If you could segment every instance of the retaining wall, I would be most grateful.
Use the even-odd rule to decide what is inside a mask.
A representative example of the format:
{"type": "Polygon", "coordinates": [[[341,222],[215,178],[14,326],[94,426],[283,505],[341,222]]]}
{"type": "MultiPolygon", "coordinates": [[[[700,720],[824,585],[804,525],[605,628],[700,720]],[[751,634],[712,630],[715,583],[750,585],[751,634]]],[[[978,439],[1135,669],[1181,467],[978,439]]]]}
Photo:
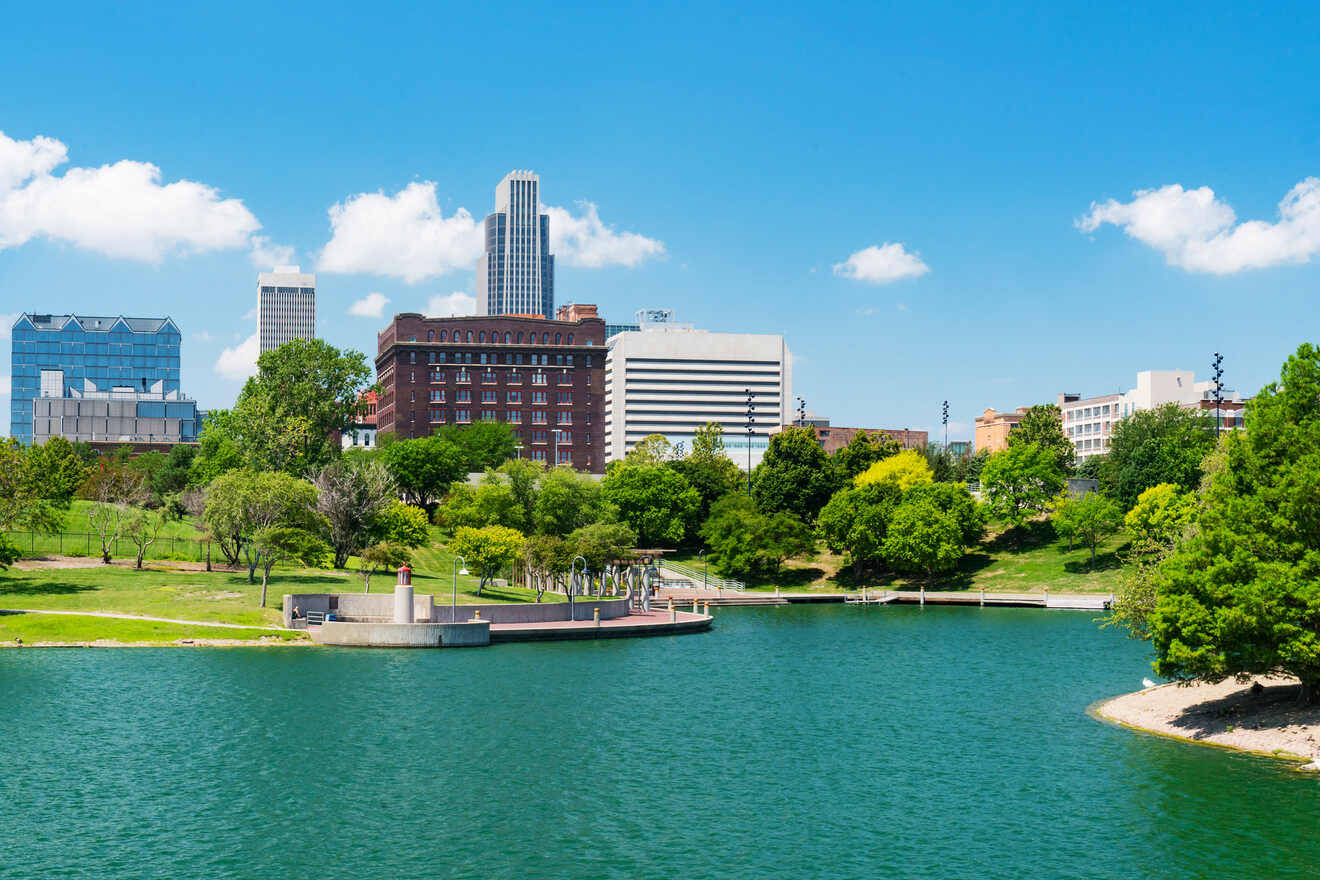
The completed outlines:
{"type": "Polygon", "coordinates": [[[414,623],[408,624],[328,621],[312,633],[312,640],[318,643],[343,646],[424,648],[482,646],[490,644],[490,626],[488,621],[449,623],[414,623]]]}
{"type": "MultiPolygon", "coordinates": [[[[326,612],[331,610],[331,598],[335,599],[335,615],[346,620],[368,623],[389,623],[394,620],[393,592],[372,594],[351,593],[333,594],[285,594],[283,598],[283,623],[286,628],[292,626],[292,609],[296,604],[304,615],[309,611],[326,612]]],[[[461,605],[457,607],[457,622],[469,621],[479,608],[482,620],[495,623],[537,623],[569,620],[569,604],[565,602],[543,603],[461,605]]],[[[575,597],[572,620],[592,620],[594,608],[599,608],[603,620],[628,616],[630,599],[626,598],[597,599],[592,597],[575,597]]],[[[446,603],[436,604],[431,594],[416,594],[414,598],[414,620],[445,623],[451,621],[451,606],[446,603]]]]}

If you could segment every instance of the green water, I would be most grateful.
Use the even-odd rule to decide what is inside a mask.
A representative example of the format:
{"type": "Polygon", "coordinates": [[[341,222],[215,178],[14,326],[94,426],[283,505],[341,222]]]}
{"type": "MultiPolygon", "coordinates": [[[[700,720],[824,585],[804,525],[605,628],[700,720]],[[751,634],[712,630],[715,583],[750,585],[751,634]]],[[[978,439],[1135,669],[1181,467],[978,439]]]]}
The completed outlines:
{"type": "Polygon", "coordinates": [[[1096,722],[1083,713],[1095,699],[1136,688],[1148,673],[1142,646],[1095,627],[1089,614],[1009,609],[833,607],[723,609],[708,635],[434,651],[256,649],[0,650],[0,877],[596,877],[1261,878],[1320,876],[1320,782],[1273,762],[1139,735],[1096,722]]]}

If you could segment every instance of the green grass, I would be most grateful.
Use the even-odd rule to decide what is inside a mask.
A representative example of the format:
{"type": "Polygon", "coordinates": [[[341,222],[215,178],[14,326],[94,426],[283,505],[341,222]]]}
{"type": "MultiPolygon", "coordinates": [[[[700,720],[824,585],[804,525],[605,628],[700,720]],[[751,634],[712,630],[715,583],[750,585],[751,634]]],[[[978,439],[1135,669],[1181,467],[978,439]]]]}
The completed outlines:
{"type": "MultiPolygon", "coordinates": [[[[91,532],[88,515],[93,505],[90,501],[74,500],[66,514],[62,533],[49,535],[29,532],[10,533],[10,538],[25,557],[38,557],[47,555],[87,556],[94,557],[100,554],[99,537],[91,532]]],[[[206,544],[198,540],[199,532],[190,520],[163,522],[156,540],[146,551],[145,559],[168,559],[182,561],[205,561],[206,544]]],[[[112,555],[116,558],[135,557],[137,550],[135,545],[125,537],[119,537],[112,546],[112,555]]],[[[213,553],[213,558],[218,558],[219,553],[217,548],[213,553]]]]}
{"type": "Polygon", "coordinates": [[[299,640],[307,638],[304,633],[237,629],[106,618],[35,614],[0,614],[0,642],[11,642],[20,637],[24,643],[51,642],[67,643],[111,640],[121,642],[173,642],[180,639],[234,639],[255,640],[261,638],[285,640],[299,640]]]}
{"type": "MultiPolygon", "coordinates": [[[[1093,571],[1088,569],[1089,551],[1083,547],[1069,550],[1066,542],[1057,539],[1049,522],[1040,522],[1006,533],[1000,525],[992,525],[985,539],[965,555],[956,571],[937,578],[933,589],[999,592],[1041,592],[1047,587],[1056,593],[1116,593],[1121,569],[1119,554],[1126,541],[1121,535],[1110,539],[1098,547],[1093,571]]],[[[748,591],[772,591],[776,589],[807,592],[855,591],[861,588],[919,589],[923,579],[889,575],[856,579],[850,576],[843,557],[824,551],[812,558],[788,560],[778,577],[751,578],[747,583],[748,591]]],[[[696,553],[680,552],[665,556],[701,569],[696,553]]]]}

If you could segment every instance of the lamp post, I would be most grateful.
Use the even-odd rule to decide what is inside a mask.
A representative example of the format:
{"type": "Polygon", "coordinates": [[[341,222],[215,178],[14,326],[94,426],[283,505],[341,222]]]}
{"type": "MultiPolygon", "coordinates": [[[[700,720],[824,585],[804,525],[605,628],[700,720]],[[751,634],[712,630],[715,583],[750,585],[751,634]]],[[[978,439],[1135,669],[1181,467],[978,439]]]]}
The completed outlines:
{"type": "Polygon", "coordinates": [[[703,581],[703,591],[707,590],[707,569],[704,560],[705,550],[701,549],[699,552],[699,561],[702,565],[703,581]]]}
{"type": "Polygon", "coordinates": [[[797,427],[806,427],[806,419],[805,400],[800,396],[796,398],[798,405],[798,416],[797,427]]]}
{"type": "Polygon", "coordinates": [[[948,411],[948,400],[943,400],[942,419],[944,439],[944,449],[947,451],[948,440],[947,439],[948,411]]]}
{"type": "Polygon", "coordinates": [[[751,493],[752,471],[751,459],[752,457],[752,445],[754,410],[755,405],[752,392],[749,388],[745,390],[747,397],[747,420],[746,424],[747,434],[748,454],[747,477],[747,494],[750,499],[751,493]]]}
{"type": "Polygon", "coordinates": [[[1223,358],[1219,352],[1215,352],[1212,363],[1215,395],[1215,411],[1216,443],[1219,440],[1223,397],[1222,374],[1223,376],[1222,364],[1223,358]]]}
{"type": "Polygon", "coordinates": [[[583,573],[585,574],[587,570],[587,562],[583,556],[579,555],[574,557],[571,563],[570,583],[568,589],[568,597],[571,608],[573,602],[573,592],[575,588],[576,574],[576,566],[579,559],[583,564],[583,573]]]}
{"type": "Polygon", "coordinates": [[[456,579],[458,574],[467,575],[470,573],[466,568],[465,558],[459,555],[456,555],[453,562],[454,567],[452,581],[451,622],[456,622],[456,579]],[[462,563],[462,568],[458,568],[460,560],[462,563]]]}

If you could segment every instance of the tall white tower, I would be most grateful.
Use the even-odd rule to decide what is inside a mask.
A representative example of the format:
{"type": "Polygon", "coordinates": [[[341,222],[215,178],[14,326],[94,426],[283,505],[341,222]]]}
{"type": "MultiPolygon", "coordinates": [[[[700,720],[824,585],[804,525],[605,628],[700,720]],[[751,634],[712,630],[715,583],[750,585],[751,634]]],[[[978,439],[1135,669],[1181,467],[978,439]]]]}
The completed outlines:
{"type": "Polygon", "coordinates": [[[270,272],[258,273],[258,325],[259,353],[272,350],[295,338],[310,339],[315,338],[315,275],[301,273],[299,266],[277,266],[270,272]]]}
{"type": "Polygon", "coordinates": [[[485,223],[485,252],[479,260],[476,271],[477,314],[485,315],[526,314],[554,318],[554,258],[549,252],[549,216],[540,212],[539,176],[530,171],[512,171],[496,187],[496,212],[487,216],[485,223]]]}

